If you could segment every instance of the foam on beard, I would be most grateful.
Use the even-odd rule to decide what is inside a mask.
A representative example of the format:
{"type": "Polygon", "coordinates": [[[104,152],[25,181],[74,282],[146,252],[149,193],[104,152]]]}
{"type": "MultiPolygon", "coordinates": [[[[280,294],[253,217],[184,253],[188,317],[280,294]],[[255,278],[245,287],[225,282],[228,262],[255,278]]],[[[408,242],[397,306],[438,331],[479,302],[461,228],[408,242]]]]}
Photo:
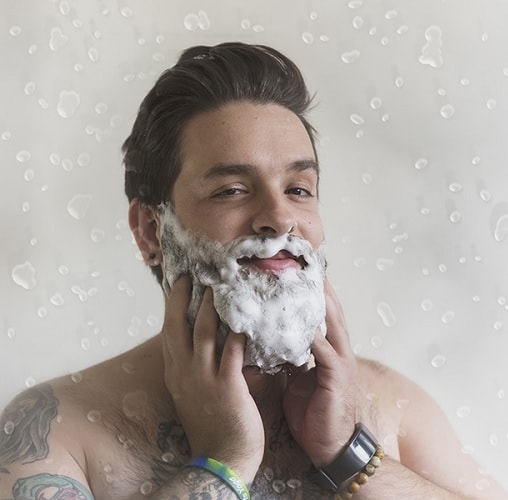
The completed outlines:
{"type": "Polygon", "coordinates": [[[209,285],[213,292],[214,306],[221,321],[218,336],[218,343],[220,348],[228,331],[245,334],[248,338],[246,346],[244,365],[256,366],[266,373],[278,373],[286,362],[299,367],[309,361],[311,344],[316,333],[326,334],[324,287],[326,264],[324,244],[316,252],[306,240],[287,234],[278,237],[248,236],[239,238],[224,245],[183,229],[170,205],[160,206],[162,229],[161,236],[163,257],[164,288],[167,294],[176,279],[183,274],[190,274],[193,285],[192,296],[188,314],[189,324],[193,326],[205,288],[209,285]],[[263,272],[251,265],[245,263],[245,259],[271,257],[283,250],[304,261],[303,269],[292,268],[276,273],[263,272]]]}

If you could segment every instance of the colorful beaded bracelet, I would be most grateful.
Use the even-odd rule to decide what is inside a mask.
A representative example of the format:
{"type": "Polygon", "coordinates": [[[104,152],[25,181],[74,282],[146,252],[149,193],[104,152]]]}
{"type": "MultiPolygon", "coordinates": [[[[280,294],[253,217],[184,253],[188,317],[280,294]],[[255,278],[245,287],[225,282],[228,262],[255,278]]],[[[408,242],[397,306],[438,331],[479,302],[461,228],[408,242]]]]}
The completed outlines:
{"type": "Polygon", "coordinates": [[[375,454],[365,466],[358,474],[348,485],[345,489],[341,490],[338,495],[338,500],[348,500],[352,498],[354,494],[359,492],[361,486],[367,483],[369,477],[373,476],[377,469],[381,464],[381,462],[384,457],[384,449],[378,444],[375,454]]]}
{"type": "Polygon", "coordinates": [[[218,477],[234,492],[239,500],[250,500],[250,496],[249,491],[243,482],[234,472],[234,471],[222,463],[212,458],[206,457],[194,457],[185,465],[189,466],[201,468],[206,470],[218,477]]]}

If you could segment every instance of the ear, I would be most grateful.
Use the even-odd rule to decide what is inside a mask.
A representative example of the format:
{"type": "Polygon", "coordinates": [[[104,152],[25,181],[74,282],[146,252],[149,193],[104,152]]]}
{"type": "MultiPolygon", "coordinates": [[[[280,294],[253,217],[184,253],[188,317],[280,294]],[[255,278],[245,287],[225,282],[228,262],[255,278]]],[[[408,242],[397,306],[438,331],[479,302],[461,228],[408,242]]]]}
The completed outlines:
{"type": "Polygon", "coordinates": [[[130,227],[138,247],[142,255],[144,261],[151,266],[156,266],[160,264],[162,260],[162,255],[160,241],[160,223],[158,213],[153,209],[141,203],[139,199],[135,198],[131,202],[129,206],[128,218],[130,227]]]}

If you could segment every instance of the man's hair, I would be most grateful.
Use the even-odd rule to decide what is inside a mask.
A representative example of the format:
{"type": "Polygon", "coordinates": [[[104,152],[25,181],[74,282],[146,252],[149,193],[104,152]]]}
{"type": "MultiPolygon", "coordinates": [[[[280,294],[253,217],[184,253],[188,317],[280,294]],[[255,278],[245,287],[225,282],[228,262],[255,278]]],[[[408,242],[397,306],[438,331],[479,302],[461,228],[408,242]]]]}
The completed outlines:
{"type": "MultiPolygon", "coordinates": [[[[181,169],[180,147],[183,129],[190,119],[201,113],[217,109],[226,104],[241,101],[259,104],[277,104],[286,108],[298,116],[308,133],[315,153],[315,131],[305,117],[312,100],[300,71],[294,63],[275,49],[265,46],[232,42],[212,46],[197,46],[189,48],[182,53],[175,66],[163,72],[141,104],[130,135],[123,144],[125,171],[125,192],[130,202],[136,197],[144,205],[155,208],[170,199],[173,187],[181,169]]],[[[151,270],[162,284],[162,268],[155,265],[151,270]]]]}

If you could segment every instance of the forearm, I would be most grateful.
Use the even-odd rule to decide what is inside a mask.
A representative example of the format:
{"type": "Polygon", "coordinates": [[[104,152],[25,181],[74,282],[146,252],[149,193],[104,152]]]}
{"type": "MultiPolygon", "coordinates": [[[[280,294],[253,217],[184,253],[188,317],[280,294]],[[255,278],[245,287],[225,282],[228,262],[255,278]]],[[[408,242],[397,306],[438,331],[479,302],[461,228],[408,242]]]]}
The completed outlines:
{"type": "MultiPolygon", "coordinates": [[[[360,490],[353,498],[356,500],[393,500],[393,498],[411,498],[411,500],[456,500],[473,499],[474,497],[459,495],[436,485],[430,481],[417,474],[390,457],[385,457],[381,465],[376,471],[375,475],[371,477],[367,483],[361,486],[360,490]]],[[[454,473],[451,469],[450,473],[454,473]]]]}

